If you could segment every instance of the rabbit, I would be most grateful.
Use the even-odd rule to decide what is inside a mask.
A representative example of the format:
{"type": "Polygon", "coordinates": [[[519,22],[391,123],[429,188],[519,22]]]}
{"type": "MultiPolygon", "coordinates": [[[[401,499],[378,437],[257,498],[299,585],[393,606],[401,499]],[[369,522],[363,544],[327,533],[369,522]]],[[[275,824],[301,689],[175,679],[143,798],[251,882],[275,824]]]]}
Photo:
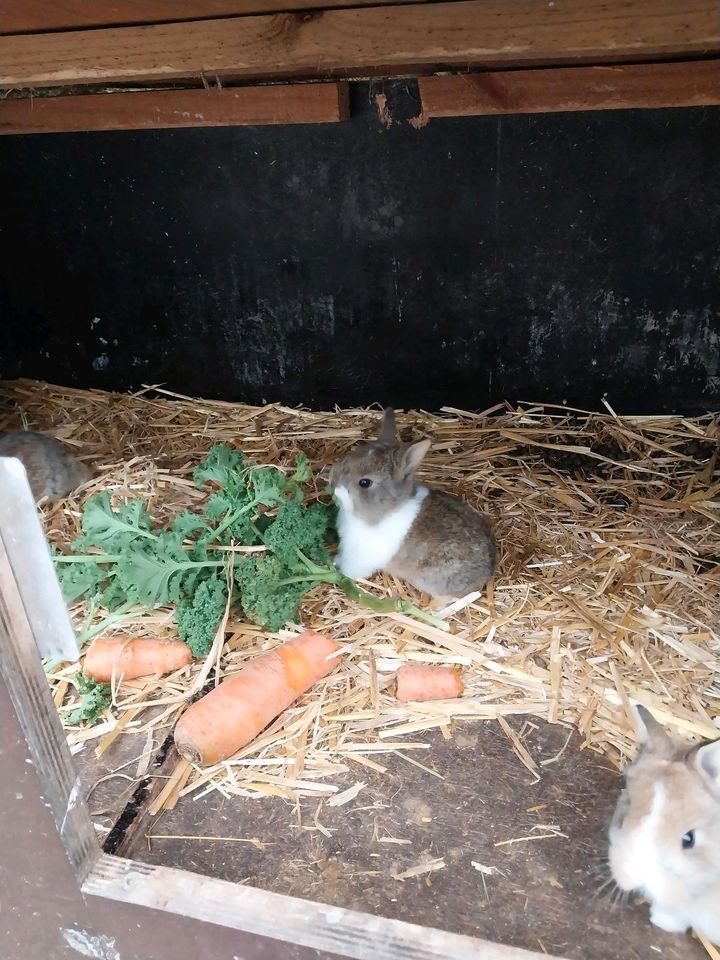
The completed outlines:
{"type": "Polygon", "coordinates": [[[333,465],[330,472],[330,482],[339,505],[338,518],[339,549],[335,561],[339,571],[354,580],[368,577],[382,570],[399,577],[434,598],[461,597],[481,588],[494,573],[497,553],[495,538],[481,514],[458,497],[415,484],[415,473],[430,447],[428,438],[408,445],[396,441],[394,411],[386,410],[377,440],[356,445],[343,460],[333,465]]]}
{"type": "Polygon", "coordinates": [[[653,924],[669,932],[685,932],[690,926],[713,942],[720,943],[720,739],[691,746],[673,741],[646,708],[637,707],[640,748],[638,758],[626,769],[626,786],[620,796],[609,830],[609,862],[613,879],[623,891],[639,891],[651,903],[650,918],[653,924]]]}
{"type": "Polygon", "coordinates": [[[63,498],[92,477],[91,471],[87,466],[70,455],[57,439],[32,431],[18,431],[6,433],[0,436],[0,457],[15,457],[21,461],[25,469],[33,496],[37,502],[44,497],[50,502],[63,498]]]}

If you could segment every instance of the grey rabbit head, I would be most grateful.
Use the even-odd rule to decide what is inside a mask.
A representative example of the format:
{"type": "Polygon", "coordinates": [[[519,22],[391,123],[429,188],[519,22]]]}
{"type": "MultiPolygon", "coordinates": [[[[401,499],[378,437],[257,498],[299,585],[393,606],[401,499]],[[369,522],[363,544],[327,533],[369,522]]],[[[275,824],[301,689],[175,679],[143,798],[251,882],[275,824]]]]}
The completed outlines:
{"type": "Polygon", "coordinates": [[[392,408],[384,411],[382,424],[377,439],[359,443],[340,461],[333,465],[330,472],[330,483],[343,507],[370,523],[376,523],[410,499],[416,488],[415,473],[430,447],[430,439],[409,444],[397,442],[395,430],[395,416],[392,408]]]}
{"type": "Polygon", "coordinates": [[[13,431],[0,436],[0,456],[14,457],[20,460],[24,467],[35,500],[45,499],[52,502],[69,495],[73,490],[92,479],[92,472],[86,464],[72,456],[56,438],[32,431],[13,431]]]}

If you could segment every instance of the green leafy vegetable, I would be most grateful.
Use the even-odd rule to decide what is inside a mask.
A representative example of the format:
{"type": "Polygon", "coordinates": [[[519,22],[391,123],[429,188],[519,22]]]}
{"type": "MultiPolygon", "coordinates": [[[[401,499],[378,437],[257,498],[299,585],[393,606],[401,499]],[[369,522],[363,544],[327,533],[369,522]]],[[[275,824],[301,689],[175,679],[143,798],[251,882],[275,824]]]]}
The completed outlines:
{"type": "Polygon", "coordinates": [[[235,563],[235,580],[240,590],[241,604],[246,614],[254,621],[274,631],[278,630],[289,621],[296,619],[303,596],[314,585],[306,580],[293,579],[303,568],[301,553],[330,570],[330,561],[325,544],[333,521],[333,509],[325,504],[317,503],[307,505],[296,499],[284,503],[261,537],[268,552],[241,557],[235,563]]]}
{"type": "Polygon", "coordinates": [[[301,554],[300,558],[304,567],[304,572],[279,583],[279,587],[285,587],[295,584],[306,583],[309,590],[313,585],[321,583],[335,585],[344,591],[351,599],[380,613],[398,613],[413,617],[446,632],[450,629],[447,622],[419,608],[403,598],[396,597],[384,598],[370,594],[358,587],[356,583],[344,575],[335,567],[330,568],[313,563],[309,558],[301,554]]]}
{"type": "Polygon", "coordinates": [[[232,449],[222,444],[216,444],[211,449],[205,460],[194,471],[193,478],[197,487],[201,487],[206,482],[213,481],[224,487],[230,486],[238,475],[242,474],[246,468],[246,459],[243,453],[232,449]]]}
{"type": "Polygon", "coordinates": [[[81,704],[68,715],[68,722],[72,725],[77,725],[81,723],[94,723],[99,717],[111,704],[111,689],[109,684],[96,682],[80,672],[74,681],[78,692],[81,696],[81,704]]]}
{"type": "Polygon", "coordinates": [[[189,646],[196,658],[208,656],[215,634],[222,619],[227,603],[227,586],[224,580],[216,577],[211,577],[201,583],[190,598],[180,602],[174,613],[180,638],[189,646]]]}
{"type": "Polygon", "coordinates": [[[306,454],[301,451],[296,458],[296,468],[295,472],[291,478],[292,482],[300,484],[308,484],[312,479],[312,473],[309,460],[306,454]]]}
{"type": "Polygon", "coordinates": [[[276,517],[263,536],[263,541],[267,548],[291,571],[301,567],[298,551],[318,563],[327,565],[330,561],[326,546],[328,532],[332,525],[334,510],[327,505],[319,502],[309,505],[296,500],[285,503],[279,510],[276,517]]]}
{"type": "Polygon", "coordinates": [[[203,535],[207,535],[212,533],[212,529],[203,517],[186,510],[176,516],[173,520],[170,529],[171,532],[179,537],[183,540],[190,539],[199,533],[203,535]]]}
{"type": "Polygon", "coordinates": [[[100,561],[94,561],[90,558],[84,558],[80,563],[60,562],[59,558],[67,560],[55,552],[56,568],[64,600],[67,604],[71,604],[81,597],[85,596],[94,597],[101,589],[101,585],[107,578],[107,572],[100,561]]]}
{"type": "Polygon", "coordinates": [[[294,473],[289,477],[279,469],[250,462],[242,453],[217,444],[193,473],[196,485],[214,484],[201,515],[183,511],[164,529],[154,529],[144,502],[134,499],[114,510],[107,492],[89,498],[81,519],[83,533],[68,555],[56,553],[54,558],[65,598],[69,604],[85,597],[90,606],[89,625],[99,607],[109,612],[106,620],[84,630],[81,639],[85,641],[121,619],[133,607],[151,608],[174,605],[179,634],[198,658],[207,655],[223,616],[227,602],[227,549],[232,543],[261,548],[255,552],[235,554],[232,602],[239,603],[250,620],[275,631],[296,618],[304,595],[320,582],[338,586],[352,598],[380,612],[403,612],[447,630],[447,624],[403,600],[379,598],[365,593],[333,567],[326,545],[332,534],[336,512],[334,504],[306,503],[303,486],[313,479],[306,455],[297,456],[294,473]]]}
{"type": "Polygon", "coordinates": [[[131,500],[117,511],[113,511],[108,492],[103,492],[90,497],[84,508],[81,523],[84,535],[75,544],[79,547],[100,547],[109,552],[122,549],[137,539],[155,539],[155,535],[151,532],[151,521],[144,504],[141,500],[131,500]]]}
{"type": "Polygon", "coordinates": [[[270,553],[241,557],[236,562],[234,571],[235,581],[239,588],[242,607],[248,617],[253,621],[273,631],[279,630],[287,623],[296,619],[300,603],[310,587],[307,583],[294,583],[280,585],[282,580],[287,577],[288,570],[279,559],[270,553]]]}
{"type": "Polygon", "coordinates": [[[120,585],[129,599],[150,609],[180,602],[183,596],[191,594],[202,576],[224,566],[225,561],[220,558],[195,560],[190,559],[177,534],[163,531],[153,545],[143,544],[133,549],[118,563],[116,574],[120,585]]]}

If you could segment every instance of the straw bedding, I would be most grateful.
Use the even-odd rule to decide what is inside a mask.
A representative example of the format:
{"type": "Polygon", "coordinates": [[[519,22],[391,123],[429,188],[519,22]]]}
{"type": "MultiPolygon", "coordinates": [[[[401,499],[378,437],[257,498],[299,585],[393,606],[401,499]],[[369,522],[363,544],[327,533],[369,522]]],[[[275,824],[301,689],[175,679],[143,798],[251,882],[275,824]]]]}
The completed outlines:
{"type": "MultiPolygon", "coordinates": [[[[522,743],[524,719],[537,717],[579,728],[584,748],[602,752],[618,764],[633,746],[628,703],[642,702],[685,737],[716,736],[720,711],[720,663],[719,426],[717,417],[622,417],[527,404],[514,409],[504,404],[478,415],[447,408],[437,415],[415,412],[398,419],[404,438],[429,435],[433,442],[422,479],[466,498],[490,516],[500,544],[501,560],[494,584],[482,594],[464,598],[442,611],[451,626],[449,634],[402,617],[375,615],[325,585],[313,590],[303,608],[303,624],[327,632],[343,644],[342,665],[232,760],[203,771],[178,762],[155,808],[215,789],[228,796],[318,797],[336,805],[352,801],[362,788],[363,767],[382,770],[382,754],[393,753],[432,769],[432,742],[439,736],[450,737],[460,721],[495,720],[508,735],[520,761],[539,776],[541,771],[522,743]],[[467,692],[461,700],[419,705],[398,704],[385,691],[398,664],[409,661],[462,665],[467,692]]],[[[65,544],[79,533],[79,511],[86,496],[105,488],[115,498],[142,497],[160,522],[206,496],[192,486],[192,469],[215,442],[226,442],[261,462],[285,466],[303,449],[317,472],[378,427],[378,409],[316,413],[274,405],[262,408],[185,398],[156,389],[125,396],[20,381],[2,384],[1,429],[23,426],[51,432],[99,467],[99,477],[72,499],[43,509],[48,538],[65,544]]],[[[207,661],[168,677],[137,680],[114,689],[113,705],[96,727],[67,729],[71,749],[107,748],[118,735],[137,736],[137,762],[125,772],[141,777],[187,701],[208,679],[221,678],[290,634],[273,635],[231,617],[207,661]]],[[[134,614],[112,629],[122,634],[173,636],[173,620],[168,609],[134,614]]],[[[78,665],[63,665],[49,674],[55,701],[65,721],[77,701],[70,679],[78,665]]],[[[429,602],[406,586],[382,575],[366,586],[381,593],[403,593],[417,603],[429,602]]],[[[81,603],[71,610],[75,623],[85,625],[88,612],[81,603]]]]}

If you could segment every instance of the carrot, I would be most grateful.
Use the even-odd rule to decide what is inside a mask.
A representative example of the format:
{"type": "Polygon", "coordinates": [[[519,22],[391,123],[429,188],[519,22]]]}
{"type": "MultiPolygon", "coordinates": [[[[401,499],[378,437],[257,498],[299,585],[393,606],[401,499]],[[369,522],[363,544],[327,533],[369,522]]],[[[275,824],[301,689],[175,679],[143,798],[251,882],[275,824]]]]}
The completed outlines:
{"type": "Polygon", "coordinates": [[[396,675],[396,689],[395,696],[402,701],[422,701],[459,698],[463,695],[464,687],[458,668],[434,665],[420,665],[408,664],[400,667],[396,675]]]}
{"type": "Polygon", "coordinates": [[[316,682],[329,674],[336,667],[337,659],[326,659],[339,648],[331,638],[308,630],[301,636],[261,656],[221,683],[201,699],[192,704],[179,720],[174,733],[177,750],[184,759],[207,766],[228,758],[248,744],[275,718],[316,682]]]}
{"type": "Polygon", "coordinates": [[[99,682],[109,682],[115,675],[118,679],[122,676],[127,680],[154,674],[168,674],[192,662],[192,653],[189,647],[183,642],[144,637],[125,638],[121,637],[97,637],[92,641],[84,660],[83,669],[86,676],[99,682]]]}

